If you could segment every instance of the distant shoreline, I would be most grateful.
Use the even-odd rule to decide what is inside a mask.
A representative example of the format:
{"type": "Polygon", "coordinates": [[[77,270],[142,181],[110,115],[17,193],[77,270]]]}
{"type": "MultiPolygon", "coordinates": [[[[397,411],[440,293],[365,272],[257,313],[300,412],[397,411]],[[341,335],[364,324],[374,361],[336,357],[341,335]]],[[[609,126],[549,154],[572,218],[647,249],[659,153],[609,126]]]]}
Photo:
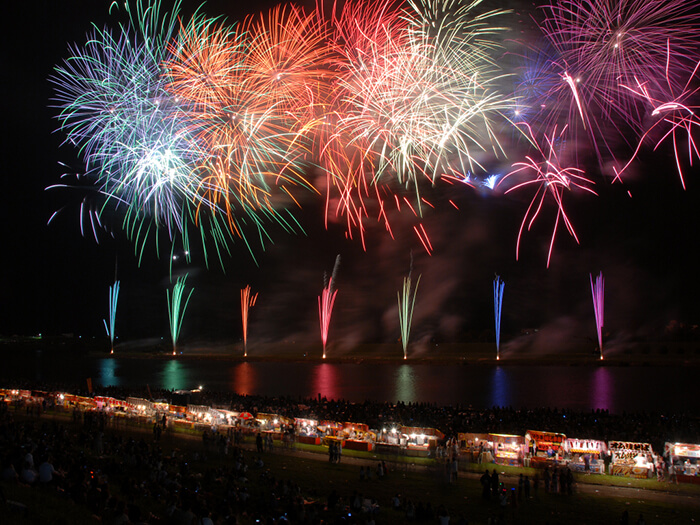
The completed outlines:
{"type": "MultiPolygon", "coordinates": [[[[448,364],[478,366],[673,366],[700,366],[700,342],[653,342],[630,345],[622,351],[614,349],[604,354],[604,359],[600,361],[598,352],[581,348],[571,348],[565,351],[538,351],[530,349],[517,353],[505,347],[502,351],[500,360],[496,360],[494,344],[485,343],[458,343],[436,344],[428,348],[409,349],[408,358],[404,360],[402,347],[398,344],[362,344],[349,349],[340,350],[329,345],[327,359],[322,359],[320,345],[299,345],[292,343],[258,344],[249,346],[248,357],[243,357],[243,344],[199,343],[186,343],[182,345],[182,352],[175,357],[164,343],[151,341],[140,343],[120,343],[115,348],[114,357],[127,359],[206,360],[232,362],[292,362],[346,364],[448,364]]],[[[96,358],[110,357],[109,348],[106,341],[65,338],[39,339],[0,339],[0,355],[9,352],[38,352],[55,355],[66,355],[96,358]]]]}

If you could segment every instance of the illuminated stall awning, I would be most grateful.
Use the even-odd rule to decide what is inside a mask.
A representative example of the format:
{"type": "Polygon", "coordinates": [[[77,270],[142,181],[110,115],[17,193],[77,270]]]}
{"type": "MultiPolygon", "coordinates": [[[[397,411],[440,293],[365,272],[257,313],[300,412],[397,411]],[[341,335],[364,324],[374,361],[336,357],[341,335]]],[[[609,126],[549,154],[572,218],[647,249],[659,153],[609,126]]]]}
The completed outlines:
{"type": "Polygon", "coordinates": [[[528,430],[525,435],[526,443],[534,442],[537,450],[546,451],[550,449],[556,452],[563,448],[563,444],[566,439],[566,435],[565,434],[541,431],[528,430]]]}

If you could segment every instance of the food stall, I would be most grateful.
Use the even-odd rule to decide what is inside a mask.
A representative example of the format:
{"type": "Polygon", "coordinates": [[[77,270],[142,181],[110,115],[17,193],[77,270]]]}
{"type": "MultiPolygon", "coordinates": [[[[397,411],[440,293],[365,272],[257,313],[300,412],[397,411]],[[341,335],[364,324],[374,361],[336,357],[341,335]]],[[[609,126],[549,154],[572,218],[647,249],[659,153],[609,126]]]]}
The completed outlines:
{"type": "Polygon", "coordinates": [[[376,436],[375,449],[376,453],[397,455],[401,452],[402,448],[406,446],[406,441],[401,442],[401,434],[399,433],[397,424],[388,424],[379,431],[376,436]]]}
{"type": "Polygon", "coordinates": [[[611,463],[609,469],[610,475],[631,477],[645,479],[651,477],[654,471],[655,460],[651,445],[648,443],[626,442],[620,441],[609,441],[608,448],[611,454],[611,463]]]}
{"type": "Polygon", "coordinates": [[[523,460],[525,456],[526,449],[524,436],[504,434],[489,434],[488,439],[492,446],[493,454],[495,463],[500,465],[523,466],[523,460]]]}
{"type": "Polygon", "coordinates": [[[548,466],[556,465],[563,451],[563,444],[566,439],[566,434],[543,431],[528,430],[525,435],[525,443],[530,455],[524,465],[536,468],[544,468],[548,466]]]}
{"type": "Polygon", "coordinates": [[[317,426],[317,429],[321,436],[336,436],[338,432],[342,429],[342,424],[338,422],[331,421],[325,420],[321,420],[317,426]]]}
{"type": "Polygon", "coordinates": [[[284,430],[286,426],[290,426],[293,424],[293,420],[289,418],[276,414],[262,413],[258,413],[255,418],[256,422],[259,424],[259,428],[262,432],[264,436],[271,436],[273,440],[282,440],[284,430]]]}
{"type": "Polygon", "coordinates": [[[293,420],[289,418],[277,414],[263,413],[258,413],[255,418],[259,425],[261,431],[268,431],[281,432],[284,426],[293,424],[293,420]]]}
{"type": "Polygon", "coordinates": [[[130,410],[134,410],[134,406],[129,404],[127,401],[117,399],[112,397],[100,396],[95,396],[94,400],[96,404],[96,408],[99,410],[104,410],[108,412],[114,412],[118,411],[122,413],[130,410]]]}
{"type": "Polygon", "coordinates": [[[474,463],[489,463],[493,462],[492,445],[489,440],[489,434],[483,433],[458,433],[458,439],[460,446],[461,452],[466,455],[468,461],[474,463]]]}
{"type": "Polygon", "coordinates": [[[222,425],[229,426],[235,426],[237,422],[238,418],[239,412],[233,411],[227,409],[221,408],[217,408],[215,409],[219,416],[222,420],[222,425]]]}
{"type": "Polygon", "coordinates": [[[330,446],[331,442],[335,443],[339,443],[342,441],[337,435],[342,429],[342,423],[324,420],[319,423],[317,427],[321,441],[321,444],[325,446],[330,446]]]}
{"type": "Polygon", "coordinates": [[[127,402],[132,408],[134,415],[141,416],[145,416],[152,417],[155,413],[155,409],[153,405],[152,401],[146,399],[133,397],[128,397],[127,402]]]}
{"type": "Polygon", "coordinates": [[[405,454],[409,456],[428,456],[432,455],[437,447],[438,440],[444,440],[444,434],[438,430],[433,428],[410,427],[401,426],[398,431],[401,435],[401,444],[405,443],[405,454]]]}
{"type": "Polygon", "coordinates": [[[305,444],[320,445],[321,441],[317,427],[319,422],[316,420],[304,418],[295,418],[294,422],[295,430],[297,437],[297,442],[305,444]]]}
{"type": "Polygon", "coordinates": [[[343,447],[352,450],[370,451],[373,450],[376,439],[376,434],[369,430],[368,424],[345,422],[342,428],[338,433],[338,437],[343,438],[343,447]]]}
{"type": "Polygon", "coordinates": [[[665,452],[673,462],[678,482],[700,484],[700,444],[672,443],[665,443],[665,452]]]}
{"type": "Polygon", "coordinates": [[[74,394],[62,393],[64,394],[59,394],[59,399],[63,404],[65,408],[71,407],[75,410],[85,411],[86,410],[94,410],[97,406],[93,398],[75,395],[74,394]],[[64,397],[61,399],[61,395],[64,397]]]}
{"type": "Polygon", "coordinates": [[[575,472],[605,474],[605,467],[602,455],[607,454],[607,446],[605,442],[597,440],[573,438],[567,438],[564,442],[563,447],[568,467],[575,472]]]}

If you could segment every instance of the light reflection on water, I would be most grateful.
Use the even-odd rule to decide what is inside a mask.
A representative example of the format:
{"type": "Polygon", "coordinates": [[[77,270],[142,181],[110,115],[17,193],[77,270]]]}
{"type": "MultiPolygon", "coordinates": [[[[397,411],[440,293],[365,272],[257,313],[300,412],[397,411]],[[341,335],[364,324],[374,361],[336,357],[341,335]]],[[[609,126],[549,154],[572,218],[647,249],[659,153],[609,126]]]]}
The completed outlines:
{"type": "Polygon", "coordinates": [[[164,363],[164,366],[161,373],[162,388],[172,390],[196,388],[198,385],[192,385],[189,381],[189,371],[185,364],[182,363],[176,359],[170,359],[164,363]]]}
{"type": "Polygon", "coordinates": [[[508,380],[507,372],[501,366],[496,366],[491,377],[491,390],[490,388],[491,399],[490,406],[502,407],[511,406],[510,395],[510,386],[508,380]]]}
{"type": "Polygon", "coordinates": [[[3,353],[0,376],[12,381],[27,380],[84,388],[86,378],[92,378],[95,385],[175,390],[196,388],[203,384],[206,390],[238,392],[239,394],[297,398],[325,397],[360,402],[367,400],[383,402],[424,402],[442,405],[470,405],[476,408],[489,408],[494,406],[543,407],[578,410],[607,409],[614,413],[648,411],[697,411],[696,399],[700,398],[699,368],[695,366],[602,366],[595,364],[583,366],[539,365],[480,365],[411,363],[339,363],[255,361],[233,362],[205,359],[190,359],[107,357],[82,356],[76,360],[46,353],[3,353]]]}
{"type": "Polygon", "coordinates": [[[593,381],[592,388],[590,389],[592,409],[606,409],[613,413],[617,412],[614,403],[615,395],[614,380],[609,368],[603,367],[599,367],[593,374],[593,381]]]}
{"type": "Polygon", "coordinates": [[[98,365],[99,369],[98,383],[107,386],[121,386],[119,377],[117,376],[118,362],[116,358],[105,358],[100,360],[98,365]]]}
{"type": "Polygon", "coordinates": [[[327,363],[323,363],[319,365],[316,365],[312,371],[313,383],[315,394],[328,399],[338,399],[344,396],[340,394],[338,382],[339,379],[335,365],[327,363]]]}
{"type": "Polygon", "coordinates": [[[395,376],[395,383],[396,385],[394,399],[400,400],[407,403],[411,402],[415,403],[420,401],[419,397],[416,391],[416,381],[413,367],[407,364],[403,364],[398,367],[395,376]]]}
{"type": "Polygon", "coordinates": [[[249,362],[243,362],[233,367],[233,378],[232,389],[240,395],[252,395],[256,392],[257,382],[257,372],[255,368],[251,366],[249,362]]]}

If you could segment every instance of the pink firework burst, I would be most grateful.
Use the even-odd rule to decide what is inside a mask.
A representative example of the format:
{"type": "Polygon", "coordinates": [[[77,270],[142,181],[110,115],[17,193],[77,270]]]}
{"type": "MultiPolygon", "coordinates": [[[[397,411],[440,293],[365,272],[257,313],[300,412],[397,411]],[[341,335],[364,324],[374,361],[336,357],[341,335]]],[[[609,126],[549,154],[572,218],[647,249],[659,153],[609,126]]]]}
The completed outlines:
{"type": "Polygon", "coordinates": [[[597,195],[592,188],[594,182],[584,176],[584,171],[576,167],[566,166],[563,161],[561,149],[565,143],[564,138],[567,126],[557,133],[556,125],[550,135],[545,134],[542,143],[538,142],[530,126],[526,124],[521,124],[535,152],[526,156],[524,161],[514,163],[511,171],[504,176],[499,183],[515,177],[522,179],[505,191],[507,193],[535,186],[535,192],[521,223],[516,244],[516,259],[518,258],[521,238],[526,226],[529,231],[542,210],[547,200],[553,201],[557,210],[547,258],[548,268],[556,235],[562,221],[570,235],[579,243],[578,238],[564,206],[564,192],[578,189],[597,195]]]}
{"type": "Polygon", "coordinates": [[[552,63],[562,79],[556,87],[557,97],[564,112],[568,104],[569,117],[579,118],[587,136],[599,159],[616,157],[622,141],[633,144],[643,132],[644,108],[639,99],[622,86],[632,84],[635,77],[646,79],[650,86],[663,83],[666,56],[665,41],[674,39],[678,56],[683,57],[670,72],[666,67],[666,81],[675,92],[682,86],[681,78],[692,68],[692,57],[696,55],[700,29],[697,22],[696,3],[683,0],[558,0],[543,6],[545,17],[539,25],[547,42],[557,53],[552,63]]]}
{"type": "Polygon", "coordinates": [[[697,63],[684,84],[679,88],[675,87],[675,83],[670,76],[672,71],[670,43],[667,41],[667,59],[665,71],[666,82],[665,86],[659,86],[655,83],[635,78],[632,86],[622,86],[645,102],[650,114],[654,121],[642,136],[637,147],[629,161],[619,170],[615,170],[616,180],[620,180],[624,172],[636,158],[644,143],[650,140],[654,143],[654,150],[658,149],[665,141],[671,141],[678,173],[683,189],[686,188],[681,159],[680,142],[687,142],[688,160],[691,167],[695,158],[700,159],[700,153],[692,135],[693,129],[700,126],[698,115],[700,108],[694,100],[700,90],[700,86],[693,87],[692,84],[697,84],[697,74],[700,67],[700,62],[697,63]]]}

